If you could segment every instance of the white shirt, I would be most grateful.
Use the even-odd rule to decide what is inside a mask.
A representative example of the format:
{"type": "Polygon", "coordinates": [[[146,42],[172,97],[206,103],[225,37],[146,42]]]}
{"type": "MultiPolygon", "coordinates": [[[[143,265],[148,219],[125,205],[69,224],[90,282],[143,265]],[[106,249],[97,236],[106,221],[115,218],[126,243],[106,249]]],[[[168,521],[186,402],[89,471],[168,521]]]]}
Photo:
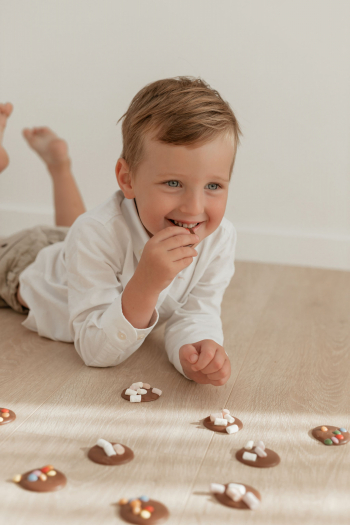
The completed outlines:
{"type": "Polygon", "coordinates": [[[168,287],[161,292],[148,327],[144,329],[135,328],[124,316],[122,310],[122,296],[124,288],[133,275],[149,236],[139,218],[134,200],[126,199],[119,189],[108,201],[79,217],[71,227],[65,240],[42,249],[33,263],[23,271],[20,277],[21,295],[30,308],[28,317],[22,324],[42,336],[55,340],[74,343],[77,351],[86,365],[99,367],[114,366],[124,361],[141,346],[145,338],[159,322],[167,321],[165,329],[165,348],[171,363],[183,374],[179,358],[179,350],[182,345],[209,338],[223,346],[223,333],[220,315],[223,295],[234,273],[234,255],[236,240],[236,232],[231,222],[224,218],[217,230],[200,242],[196,249],[198,255],[189,266],[180,272],[168,287]]]}

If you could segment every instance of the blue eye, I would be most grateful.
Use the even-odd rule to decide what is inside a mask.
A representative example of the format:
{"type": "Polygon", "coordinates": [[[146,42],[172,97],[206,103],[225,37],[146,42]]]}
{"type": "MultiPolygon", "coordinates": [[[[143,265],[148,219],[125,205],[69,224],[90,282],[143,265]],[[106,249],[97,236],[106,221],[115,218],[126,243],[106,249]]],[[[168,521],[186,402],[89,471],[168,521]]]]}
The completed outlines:
{"type": "Polygon", "coordinates": [[[209,183],[208,186],[216,186],[216,188],[209,188],[212,189],[216,189],[220,186],[218,184],[214,183],[209,183]]]}
{"type": "MultiPolygon", "coordinates": [[[[169,184],[174,182],[174,183],[178,184],[178,181],[173,180],[171,181],[167,181],[166,184],[169,184]]],[[[176,187],[178,186],[170,185],[172,186],[168,186],[171,187],[176,187]]]]}

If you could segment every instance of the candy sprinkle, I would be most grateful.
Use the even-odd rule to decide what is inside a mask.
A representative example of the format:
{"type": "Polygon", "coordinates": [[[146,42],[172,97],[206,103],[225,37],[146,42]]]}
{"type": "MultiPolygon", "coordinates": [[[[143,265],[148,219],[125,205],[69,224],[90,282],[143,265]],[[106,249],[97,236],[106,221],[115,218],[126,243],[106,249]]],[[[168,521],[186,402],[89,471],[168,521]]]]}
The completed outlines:
{"type": "Polygon", "coordinates": [[[140,516],[145,519],[149,519],[151,517],[151,513],[145,509],[141,511],[140,516]]]}
{"type": "Polygon", "coordinates": [[[322,426],[321,429],[321,431],[325,432],[326,431],[329,429],[325,426],[322,426]]]}
{"type": "Polygon", "coordinates": [[[325,439],[324,442],[326,445],[332,445],[333,443],[331,439],[325,439]]]}
{"type": "Polygon", "coordinates": [[[334,430],[336,431],[333,431],[333,434],[337,435],[342,433],[338,430],[334,430]]]}
{"type": "Polygon", "coordinates": [[[149,501],[149,497],[144,495],[140,497],[139,496],[139,500],[144,501],[142,502],[147,502],[149,501]]]}
{"type": "Polygon", "coordinates": [[[124,505],[128,503],[128,500],[125,498],[121,498],[118,503],[120,505],[124,505]]]}
{"type": "Polygon", "coordinates": [[[347,430],[346,429],[341,427],[341,428],[338,429],[342,432],[347,432],[347,430]]]}
{"type": "Polygon", "coordinates": [[[22,475],[20,474],[16,474],[12,479],[13,482],[17,483],[21,481],[22,477],[22,475]]]}
{"type": "Polygon", "coordinates": [[[55,476],[57,474],[55,470],[49,470],[51,471],[47,472],[47,476],[55,476]]]}
{"type": "Polygon", "coordinates": [[[340,434],[338,435],[337,436],[338,441],[339,440],[343,440],[344,438],[344,436],[340,434]]]}
{"type": "Polygon", "coordinates": [[[47,465],[40,469],[42,471],[40,472],[47,473],[55,468],[51,465],[47,465]]]}
{"type": "Polygon", "coordinates": [[[38,479],[38,477],[34,474],[32,473],[28,475],[27,480],[33,482],[37,481],[38,479]]]}

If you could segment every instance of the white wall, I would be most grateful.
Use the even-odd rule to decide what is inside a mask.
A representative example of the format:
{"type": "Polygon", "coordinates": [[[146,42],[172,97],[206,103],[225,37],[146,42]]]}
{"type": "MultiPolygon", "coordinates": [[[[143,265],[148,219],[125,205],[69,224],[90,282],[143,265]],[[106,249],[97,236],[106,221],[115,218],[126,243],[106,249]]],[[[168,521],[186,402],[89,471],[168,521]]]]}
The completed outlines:
{"type": "Polygon", "coordinates": [[[350,100],[350,30],[350,2],[345,0],[172,0],[20,0],[14,2],[0,0],[0,101],[13,101],[15,109],[8,126],[4,143],[11,156],[11,166],[0,175],[0,236],[29,225],[53,220],[50,179],[40,161],[21,138],[21,128],[47,124],[68,141],[75,173],[88,208],[94,207],[116,190],[114,167],[121,150],[121,129],[115,125],[138,90],[146,84],[157,79],[180,75],[202,76],[231,104],[241,125],[244,135],[235,168],[226,215],[236,225],[239,235],[237,257],[243,259],[350,269],[350,100]]]}

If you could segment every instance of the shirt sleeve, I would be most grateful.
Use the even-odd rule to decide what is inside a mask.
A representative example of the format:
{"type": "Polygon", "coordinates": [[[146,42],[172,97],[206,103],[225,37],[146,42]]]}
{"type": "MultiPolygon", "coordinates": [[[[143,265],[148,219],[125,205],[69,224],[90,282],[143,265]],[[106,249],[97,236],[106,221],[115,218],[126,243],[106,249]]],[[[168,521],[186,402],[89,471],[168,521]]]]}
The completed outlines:
{"type": "Polygon", "coordinates": [[[77,351],[86,365],[100,367],[114,366],[121,363],[137,350],[158,322],[159,314],[155,308],[148,327],[144,329],[138,329],[132,326],[124,316],[122,310],[122,301],[123,287],[117,276],[121,271],[125,256],[125,252],[117,239],[101,224],[94,219],[85,217],[82,221],[78,219],[69,231],[66,241],[66,249],[65,253],[67,276],[69,320],[69,329],[77,351]]]}
{"type": "Polygon", "coordinates": [[[185,344],[189,344],[206,339],[210,339],[222,346],[224,341],[221,318],[221,305],[224,293],[234,274],[234,260],[236,241],[236,233],[234,227],[222,240],[217,254],[206,268],[202,276],[190,292],[185,303],[173,313],[167,322],[165,329],[165,347],[170,361],[181,374],[185,375],[182,368],[179,357],[179,350],[185,344]]]}

